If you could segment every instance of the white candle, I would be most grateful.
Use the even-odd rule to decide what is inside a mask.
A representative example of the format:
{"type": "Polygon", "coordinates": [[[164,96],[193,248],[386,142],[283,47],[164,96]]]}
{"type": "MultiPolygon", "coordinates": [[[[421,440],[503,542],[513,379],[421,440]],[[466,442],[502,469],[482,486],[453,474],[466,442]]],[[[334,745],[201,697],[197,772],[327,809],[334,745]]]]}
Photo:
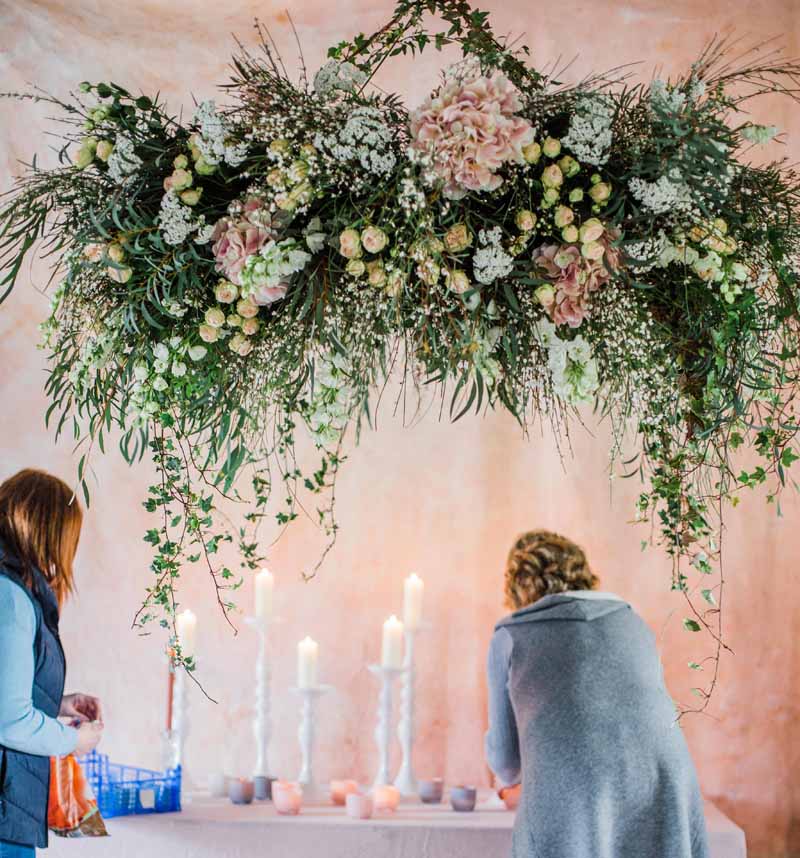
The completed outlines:
{"type": "Polygon", "coordinates": [[[409,631],[415,631],[419,629],[421,623],[423,598],[424,592],[424,583],[415,572],[404,581],[404,622],[405,628],[409,631]]]}
{"type": "Polygon", "coordinates": [[[298,675],[297,684],[299,688],[317,688],[317,674],[318,654],[319,648],[318,643],[309,637],[307,637],[298,643],[298,675]]]}
{"type": "Polygon", "coordinates": [[[383,625],[382,652],[382,666],[386,668],[401,668],[403,657],[403,634],[404,628],[402,622],[398,620],[396,616],[392,615],[383,625]]]}
{"type": "Polygon", "coordinates": [[[274,577],[268,569],[264,568],[255,576],[255,617],[263,622],[271,619],[273,611],[273,601],[274,577]]]}
{"type": "Polygon", "coordinates": [[[196,647],[197,625],[197,618],[191,610],[187,609],[176,616],[176,632],[181,652],[183,658],[189,658],[194,656],[196,647]]]}

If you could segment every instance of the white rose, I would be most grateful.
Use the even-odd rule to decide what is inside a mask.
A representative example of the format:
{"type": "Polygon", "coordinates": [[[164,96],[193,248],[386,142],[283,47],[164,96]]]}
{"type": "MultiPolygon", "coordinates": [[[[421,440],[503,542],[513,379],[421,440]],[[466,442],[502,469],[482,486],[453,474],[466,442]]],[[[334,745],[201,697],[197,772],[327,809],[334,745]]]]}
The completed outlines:
{"type": "Polygon", "coordinates": [[[168,360],[169,356],[169,351],[167,346],[163,343],[158,343],[153,350],[154,356],[157,360],[164,361],[168,360]]]}
{"type": "Polygon", "coordinates": [[[194,361],[198,361],[202,360],[205,356],[207,352],[206,347],[201,345],[196,345],[189,348],[188,353],[189,357],[194,361]]]}
{"type": "Polygon", "coordinates": [[[159,391],[159,392],[167,389],[168,385],[167,381],[161,376],[158,376],[154,381],[152,386],[154,390],[159,391]]]}
{"type": "Polygon", "coordinates": [[[186,364],[180,361],[175,361],[172,366],[172,372],[173,376],[178,377],[182,377],[186,375],[187,369],[186,364]]]}
{"type": "Polygon", "coordinates": [[[149,372],[147,365],[143,363],[138,363],[134,365],[133,371],[134,377],[137,381],[143,381],[147,379],[149,372]]]}
{"type": "Polygon", "coordinates": [[[217,284],[215,288],[215,297],[218,302],[228,304],[233,302],[238,296],[238,290],[236,285],[227,280],[221,279],[217,284]]]}
{"type": "Polygon", "coordinates": [[[217,341],[219,337],[219,329],[205,324],[199,326],[199,335],[202,340],[208,343],[212,343],[217,341]]]}
{"type": "Polygon", "coordinates": [[[259,306],[249,299],[242,299],[237,303],[236,308],[237,313],[244,319],[253,318],[258,314],[259,306]]]}
{"type": "Polygon", "coordinates": [[[180,336],[175,336],[169,339],[169,344],[172,349],[177,349],[182,345],[182,340],[180,336]]]}
{"type": "Polygon", "coordinates": [[[206,312],[204,317],[207,325],[213,328],[221,328],[225,322],[225,314],[220,308],[209,308],[206,312]]]}

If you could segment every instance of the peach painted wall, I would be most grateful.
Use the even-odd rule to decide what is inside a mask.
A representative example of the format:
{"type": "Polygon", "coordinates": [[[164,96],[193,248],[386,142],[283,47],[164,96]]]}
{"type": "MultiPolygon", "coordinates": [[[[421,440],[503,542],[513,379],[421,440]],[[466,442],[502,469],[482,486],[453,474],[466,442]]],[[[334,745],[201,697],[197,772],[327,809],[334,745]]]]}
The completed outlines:
{"type": "MultiPolygon", "coordinates": [[[[658,635],[675,698],[690,702],[687,660],[708,654],[706,644],[680,630],[681,598],[669,592],[668,565],[657,552],[640,553],[642,533],[627,524],[638,486],[631,482],[608,484],[606,429],[574,431],[572,457],[562,466],[549,434],[524,439],[510,418],[499,413],[449,426],[431,419],[406,430],[386,408],[379,432],[366,434],[343,471],[339,491],[340,541],[317,580],[304,585],[298,573],[316,558],[322,539],[310,522],[300,521],[270,552],[283,622],[275,646],[275,735],[272,751],[276,773],[293,777],[299,764],[296,731],[297,702],[286,690],[294,679],[295,643],[308,633],[320,641],[322,678],[338,689],[321,703],[319,775],[370,777],[376,764],[372,735],[376,686],[364,666],[378,656],[380,623],[401,605],[402,578],[415,569],[425,578],[431,628],[420,640],[418,773],[488,783],[480,752],[485,720],[484,653],[494,620],[501,614],[502,565],[509,543],[518,532],[532,526],[556,527],[584,543],[609,588],[636,604],[658,635]]],[[[798,700],[800,610],[795,581],[800,503],[787,494],[781,520],[757,498],[750,498],[730,516],[726,542],[728,639],[736,655],[724,659],[721,682],[709,714],[685,722],[705,792],[746,829],[752,856],[800,856],[800,707],[798,700]]],[[[289,60],[295,56],[282,4],[249,0],[103,3],[86,0],[0,0],[0,89],[21,90],[32,81],[61,96],[81,79],[111,79],[132,89],[160,90],[175,109],[213,94],[213,83],[224,78],[234,30],[247,41],[254,14],[266,21],[289,60]]],[[[141,638],[129,629],[132,615],[148,579],[148,551],[141,538],[149,519],[140,506],[150,475],[147,465],[132,471],[114,454],[95,462],[97,484],[79,555],[79,597],[65,610],[64,637],[70,657],[69,687],[102,694],[108,710],[105,750],[120,761],[156,766],[165,693],[160,634],[141,638]]],[[[554,4],[491,0],[497,32],[523,33],[541,63],[579,55],[569,75],[640,59],[668,70],[684,67],[713,33],[734,25],[754,38],[783,34],[790,52],[797,52],[800,29],[796,0],[630,2],[563,0],[554,4]]],[[[200,575],[184,580],[181,599],[198,613],[201,629],[199,661],[202,680],[217,706],[193,695],[188,751],[191,771],[198,780],[226,766],[233,774],[250,771],[251,736],[247,712],[251,702],[254,642],[246,628],[235,638],[215,611],[207,581],[200,575]]],[[[66,442],[55,446],[44,427],[43,354],[36,350],[37,326],[47,311],[43,267],[35,266],[0,312],[0,479],[27,465],[45,467],[70,480],[76,466],[66,442]]],[[[358,29],[371,30],[388,17],[389,2],[339,1],[288,2],[311,69],[321,63],[325,47],[358,29]]],[[[45,151],[44,110],[33,105],[2,102],[0,106],[0,186],[7,187],[17,161],[45,151]]],[[[434,54],[386,69],[380,81],[419,99],[435,81],[440,58],[434,54]]],[[[796,106],[779,102],[768,119],[791,131],[793,156],[800,154],[800,123],[796,106]]]]}

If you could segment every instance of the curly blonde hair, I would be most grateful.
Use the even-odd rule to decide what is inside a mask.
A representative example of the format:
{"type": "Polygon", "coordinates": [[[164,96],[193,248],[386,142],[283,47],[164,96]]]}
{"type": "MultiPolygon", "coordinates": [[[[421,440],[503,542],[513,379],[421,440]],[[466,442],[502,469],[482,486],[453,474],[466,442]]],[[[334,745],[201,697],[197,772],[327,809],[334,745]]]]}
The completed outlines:
{"type": "Polygon", "coordinates": [[[514,544],[508,556],[505,577],[505,594],[507,607],[513,611],[529,606],[542,597],[571,590],[596,589],[599,579],[591,570],[583,550],[570,540],[558,534],[544,530],[534,530],[521,535],[514,544]]]}

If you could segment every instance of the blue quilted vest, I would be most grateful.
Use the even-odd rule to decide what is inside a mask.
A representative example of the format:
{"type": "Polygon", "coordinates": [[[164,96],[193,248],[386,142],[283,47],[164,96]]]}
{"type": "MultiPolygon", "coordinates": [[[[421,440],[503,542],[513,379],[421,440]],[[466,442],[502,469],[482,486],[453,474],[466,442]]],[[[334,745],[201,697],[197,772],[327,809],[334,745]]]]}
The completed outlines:
{"type": "MultiPolygon", "coordinates": [[[[42,848],[48,845],[47,813],[50,775],[50,757],[27,754],[0,746],[0,840],[42,848]]],[[[22,581],[20,563],[0,542],[0,573],[22,588],[32,602],[36,618],[36,633],[34,643],[35,665],[32,690],[32,705],[49,716],[57,717],[64,689],[66,664],[58,633],[58,605],[51,588],[38,570],[34,570],[34,586],[29,590],[22,581]]]]}

